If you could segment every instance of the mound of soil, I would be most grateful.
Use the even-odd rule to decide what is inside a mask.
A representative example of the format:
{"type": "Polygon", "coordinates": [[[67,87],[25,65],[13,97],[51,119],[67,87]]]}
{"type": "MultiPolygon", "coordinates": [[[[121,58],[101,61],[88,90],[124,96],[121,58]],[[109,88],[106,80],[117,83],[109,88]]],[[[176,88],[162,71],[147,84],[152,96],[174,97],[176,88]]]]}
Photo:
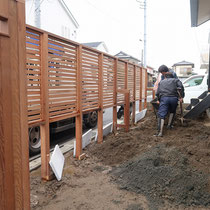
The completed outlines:
{"type": "Polygon", "coordinates": [[[171,202],[175,203],[179,205],[182,204],[188,206],[210,206],[210,193],[208,187],[208,176],[201,172],[190,167],[187,157],[175,148],[172,147],[168,148],[163,144],[159,144],[136,158],[127,162],[119,167],[115,168],[112,173],[115,177],[115,181],[120,184],[120,188],[135,192],[140,194],[144,194],[150,202],[150,205],[155,206],[160,205],[160,199],[166,199],[171,202]]]}
{"type": "Polygon", "coordinates": [[[86,157],[81,161],[74,159],[71,153],[66,154],[66,157],[62,180],[58,182],[55,180],[46,183],[40,180],[40,169],[31,173],[31,187],[32,209],[49,210],[65,209],[66,210],[91,209],[148,210],[155,210],[159,209],[163,210],[174,209],[197,210],[210,209],[210,121],[205,118],[190,121],[186,127],[182,127],[179,120],[179,114],[177,116],[173,130],[164,130],[164,135],[161,139],[152,135],[156,133],[156,119],[153,111],[148,111],[146,117],[134,127],[131,127],[128,133],[121,130],[114,134],[107,135],[101,145],[94,142],[85,149],[86,157]]]}
{"type": "Polygon", "coordinates": [[[164,130],[164,138],[155,137],[156,119],[153,113],[149,111],[143,122],[139,123],[137,127],[132,128],[130,132],[126,133],[122,131],[116,135],[112,134],[107,137],[102,145],[96,145],[93,147],[89,148],[90,152],[106,165],[110,165],[114,168],[112,173],[114,181],[118,183],[122,189],[145,195],[153,207],[161,204],[165,200],[176,205],[208,207],[210,209],[210,190],[209,186],[210,158],[210,130],[208,125],[209,120],[204,117],[188,123],[186,127],[182,127],[179,120],[179,114],[177,116],[173,130],[164,130]]]}

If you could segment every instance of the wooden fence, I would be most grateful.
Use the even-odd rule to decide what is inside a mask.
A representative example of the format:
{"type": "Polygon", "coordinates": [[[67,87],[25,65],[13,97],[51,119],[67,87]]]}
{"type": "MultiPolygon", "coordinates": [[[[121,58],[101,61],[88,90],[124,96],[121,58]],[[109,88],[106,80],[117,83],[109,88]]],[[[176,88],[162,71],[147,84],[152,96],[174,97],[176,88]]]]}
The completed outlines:
{"type": "MultiPolygon", "coordinates": [[[[76,157],[80,156],[82,149],[82,114],[92,111],[98,111],[98,142],[102,142],[103,138],[103,109],[109,108],[113,107],[113,130],[116,131],[117,127],[117,106],[125,104],[128,111],[129,102],[133,102],[133,112],[135,113],[135,101],[139,101],[139,110],[146,108],[147,88],[147,70],[137,65],[126,62],[110,55],[69,40],[30,26],[26,26],[26,63],[27,85],[28,111],[28,123],[30,127],[35,126],[40,126],[41,136],[42,179],[49,179],[49,144],[49,123],[73,117],[76,117],[76,157]],[[142,102],[144,99],[144,106],[142,102]]],[[[126,117],[124,126],[128,131],[129,127],[129,116],[126,117]]],[[[136,119],[133,113],[132,123],[136,119]]]]}

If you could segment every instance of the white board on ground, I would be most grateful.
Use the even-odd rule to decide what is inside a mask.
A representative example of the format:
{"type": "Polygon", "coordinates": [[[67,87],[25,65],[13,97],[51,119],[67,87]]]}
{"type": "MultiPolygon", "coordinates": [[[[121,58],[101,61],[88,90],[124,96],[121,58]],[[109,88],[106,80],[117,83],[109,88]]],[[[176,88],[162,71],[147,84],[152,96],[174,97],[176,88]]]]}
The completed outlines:
{"type": "MultiPolygon", "coordinates": [[[[112,132],[113,127],[113,123],[112,122],[108,124],[103,127],[103,136],[107,136],[108,134],[112,132]]],[[[97,134],[96,132],[95,141],[97,141],[98,136],[98,132],[97,134]]]]}
{"type": "Polygon", "coordinates": [[[51,157],[50,161],[49,162],[50,165],[58,181],[60,181],[62,177],[63,168],[65,159],[58,145],[56,145],[51,157]]]}
{"type": "MultiPolygon", "coordinates": [[[[82,135],[82,149],[83,149],[88,145],[90,144],[92,137],[92,129],[89,130],[85,133],[82,135]]],[[[76,154],[76,141],[74,141],[74,153],[73,155],[75,158],[76,154]]]]}
{"type": "Polygon", "coordinates": [[[136,123],[145,117],[147,109],[145,109],[137,113],[136,114],[135,119],[135,123],[136,123]]]}

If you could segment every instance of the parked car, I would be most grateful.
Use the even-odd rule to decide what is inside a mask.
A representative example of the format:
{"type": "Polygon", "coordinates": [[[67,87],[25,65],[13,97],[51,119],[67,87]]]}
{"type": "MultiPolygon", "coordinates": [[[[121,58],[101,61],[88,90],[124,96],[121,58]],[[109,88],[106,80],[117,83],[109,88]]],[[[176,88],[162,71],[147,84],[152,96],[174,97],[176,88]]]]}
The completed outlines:
{"type": "MultiPolygon", "coordinates": [[[[29,128],[29,151],[31,155],[34,155],[39,153],[41,148],[40,128],[39,126],[38,126],[34,127],[29,128]]],[[[71,118],[67,119],[51,123],[50,124],[50,134],[52,134],[64,131],[71,128],[75,127],[75,118],[71,118]]],[[[96,126],[97,124],[97,111],[94,111],[83,115],[83,124],[88,128],[92,128],[96,126]]]]}
{"type": "Polygon", "coordinates": [[[191,98],[196,98],[200,96],[203,92],[208,90],[208,86],[207,81],[208,75],[206,74],[202,75],[194,75],[190,77],[183,81],[183,85],[185,89],[185,92],[184,103],[190,103],[191,98]]]}

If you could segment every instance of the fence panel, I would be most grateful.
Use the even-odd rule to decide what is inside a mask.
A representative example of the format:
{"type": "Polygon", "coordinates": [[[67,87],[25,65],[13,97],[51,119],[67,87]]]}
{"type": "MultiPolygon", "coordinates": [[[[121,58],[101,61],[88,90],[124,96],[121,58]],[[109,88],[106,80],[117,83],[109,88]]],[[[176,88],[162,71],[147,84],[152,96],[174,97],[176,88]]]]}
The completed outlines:
{"type": "Polygon", "coordinates": [[[139,100],[140,98],[140,67],[136,66],[136,100],[139,100]]]}
{"type": "Polygon", "coordinates": [[[146,89],[146,85],[145,80],[147,72],[146,69],[142,68],[142,99],[145,99],[146,93],[145,95],[146,89]]]}
{"type": "Polygon", "coordinates": [[[114,70],[115,62],[114,58],[108,57],[109,56],[104,56],[103,63],[103,106],[104,108],[113,107],[114,103],[114,91],[113,93],[114,87],[114,70]]]}
{"type": "Polygon", "coordinates": [[[92,50],[83,47],[82,50],[82,98],[82,111],[85,111],[98,109],[99,105],[99,53],[95,52],[92,50]]]}
{"type": "Polygon", "coordinates": [[[134,101],[134,97],[133,93],[134,89],[134,65],[132,64],[128,64],[128,88],[130,91],[130,102],[133,102],[134,101]]]}
{"type": "Polygon", "coordinates": [[[28,111],[28,118],[29,124],[33,123],[34,122],[38,122],[42,120],[41,113],[42,112],[41,105],[41,45],[40,38],[41,34],[38,32],[33,30],[27,29],[26,32],[26,65],[27,85],[27,91],[28,111]]]}
{"type": "Polygon", "coordinates": [[[76,115],[76,78],[77,74],[76,63],[76,55],[77,51],[76,46],[68,42],[66,42],[51,36],[49,36],[48,41],[48,79],[49,87],[48,85],[49,93],[49,112],[50,122],[54,121],[68,118],[76,115]]]}
{"type": "MultiPolygon", "coordinates": [[[[124,62],[120,60],[118,60],[117,73],[117,90],[120,89],[125,89],[125,82],[126,76],[125,69],[126,65],[125,67],[125,62],[124,62]]],[[[117,104],[120,105],[124,104],[124,94],[118,93],[117,98],[117,104]]]]}

